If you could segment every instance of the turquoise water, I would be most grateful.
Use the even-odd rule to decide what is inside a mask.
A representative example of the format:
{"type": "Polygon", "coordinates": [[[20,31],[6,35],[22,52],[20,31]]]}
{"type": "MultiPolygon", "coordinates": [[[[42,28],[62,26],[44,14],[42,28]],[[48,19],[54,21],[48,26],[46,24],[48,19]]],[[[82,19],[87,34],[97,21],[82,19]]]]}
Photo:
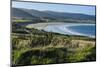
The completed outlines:
{"type": "Polygon", "coordinates": [[[50,25],[44,28],[44,30],[50,32],[54,32],[62,34],[75,35],[87,36],[91,37],[95,37],[96,33],[96,25],[94,24],[68,24],[70,25],[63,24],[65,25],[61,24],[63,25],[50,25]]]}
{"type": "Polygon", "coordinates": [[[95,33],[96,29],[95,25],[81,25],[79,26],[71,26],[68,28],[72,31],[76,32],[87,35],[95,36],[96,35],[96,31],[95,33]]]}

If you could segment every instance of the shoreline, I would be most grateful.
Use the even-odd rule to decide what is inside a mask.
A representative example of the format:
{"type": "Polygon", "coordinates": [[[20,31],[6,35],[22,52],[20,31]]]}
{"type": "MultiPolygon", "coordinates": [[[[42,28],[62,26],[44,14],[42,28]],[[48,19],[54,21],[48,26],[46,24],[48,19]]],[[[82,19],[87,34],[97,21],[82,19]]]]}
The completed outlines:
{"type": "Polygon", "coordinates": [[[71,26],[86,25],[95,25],[95,22],[94,24],[92,23],[93,24],[89,23],[79,23],[75,24],[77,23],[72,23],[60,22],[50,22],[46,23],[48,22],[45,22],[41,23],[37,23],[33,24],[35,23],[26,25],[26,27],[31,28],[36,28],[41,29],[47,26],[52,25],[60,25],[71,26]],[[66,24],[67,25],[65,25],[65,24],[66,24]],[[42,28],[39,28],[40,27],[42,28]]]}
{"type": "Polygon", "coordinates": [[[30,24],[25,27],[30,28],[34,28],[40,30],[44,30],[50,32],[54,32],[64,34],[72,35],[76,35],[87,36],[88,37],[95,38],[95,36],[85,34],[73,31],[72,31],[67,27],[74,26],[78,26],[83,25],[81,26],[86,25],[84,26],[89,25],[94,25],[96,24],[83,23],[76,23],[78,24],[74,23],[70,23],[60,22],[53,22],[49,23],[42,23],[30,24]],[[58,26],[59,26],[59,27],[58,28],[58,26]],[[50,30],[50,28],[51,28],[51,29],[50,30]],[[48,29],[49,29],[49,30],[48,31],[48,29]],[[54,29],[54,30],[53,31],[53,29],[54,29]]]}

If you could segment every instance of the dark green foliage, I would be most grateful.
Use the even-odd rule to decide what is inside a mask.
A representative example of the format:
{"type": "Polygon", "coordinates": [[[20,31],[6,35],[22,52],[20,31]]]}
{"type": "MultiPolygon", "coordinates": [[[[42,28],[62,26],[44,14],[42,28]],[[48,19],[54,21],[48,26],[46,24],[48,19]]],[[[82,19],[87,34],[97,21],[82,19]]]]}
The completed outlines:
{"type": "Polygon", "coordinates": [[[73,52],[68,53],[66,60],[67,58],[67,62],[82,62],[91,61],[95,61],[96,60],[96,56],[95,49],[92,49],[95,47],[85,47],[84,49],[80,48],[80,49],[73,52]]]}
{"type": "Polygon", "coordinates": [[[82,61],[88,61],[93,60],[91,61],[96,61],[96,46],[95,46],[90,49],[89,50],[91,53],[87,56],[85,57],[87,58],[82,61]]]}
{"type": "Polygon", "coordinates": [[[41,50],[40,49],[25,51],[27,52],[22,53],[18,59],[19,60],[15,63],[19,65],[23,65],[36,64],[40,64],[53,63],[59,63],[67,61],[63,58],[66,58],[67,49],[65,48],[47,48],[49,49],[41,50]],[[23,62],[23,60],[24,60],[24,61],[23,62]],[[39,63],[36,63],[37,62],[39,63]]]}
{"type": "Polygon", "coordinates": [[[95,55],[94,52],[90,51],[92,50],[92,47],[88,48],[87,46],[87,49],[82,49],[84,50],[79,49],[72,51],[74,50],[69,50],[69,48],[63,48],[65,47],[59,48],[55,48],[51,47],[53,48],[39,49],[33,49],[25,51],[19,55],[19,58],[18,56],[15,62],[16,62],[16,65],[24,65],[39,64],[44,64],[59,63],[66,63],[64,62],[68,63],[71,62],[75,62],[90,61],[94,61],[95,55]],[[94,56],[92,56],[93,54],[94,56]]]}

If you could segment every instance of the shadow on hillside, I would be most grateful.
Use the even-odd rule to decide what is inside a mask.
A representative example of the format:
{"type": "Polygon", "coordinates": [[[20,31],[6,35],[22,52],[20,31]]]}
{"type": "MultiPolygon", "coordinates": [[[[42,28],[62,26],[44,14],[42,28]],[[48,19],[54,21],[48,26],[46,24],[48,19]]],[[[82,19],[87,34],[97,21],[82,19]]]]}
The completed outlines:
{"type": "Polygon", "coordinates": [[[62,63],[66,62],[67,49],[65,48],[50,48],[49,50],[49,48],[45,50],[38,50],[40,49],[26,51],[25,53],[21,54],[21,55],[18,59],[16,63],[19,65],[28,65],[35,64],[33,65],[38,64],[42,64],[55,63],[62,63]]]}

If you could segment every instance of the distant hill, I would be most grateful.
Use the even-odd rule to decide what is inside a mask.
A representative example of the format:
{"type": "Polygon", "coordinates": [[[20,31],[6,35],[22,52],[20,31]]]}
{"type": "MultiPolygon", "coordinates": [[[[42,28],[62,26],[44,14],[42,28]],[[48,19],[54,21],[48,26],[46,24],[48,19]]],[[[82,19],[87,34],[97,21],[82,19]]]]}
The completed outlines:
{"type": "Polygon", "coordinates": [[[12,8],[12,17],[20,18],[29,19],[47,19],[53,21],[53,20],[60,21],[70,21],[74,22],[72,21],[79,22],[91,22],[89,23],[94,22],[95,22],[95,16],[83,14],[75,13],[69,13],[61,12],[47,11],[40,11],[32,9],[16,8],[12,8]]]}
{"type": "Polygon", "coordinates": [[[16,8],[12,8],[12,17],[14,17],[18,19],[38,19],[38,17],[36,17],[30,14],[22,9],[16,8]]]}
{"type": "Polygon", "coordinates": [[[70,19],[74,19],[83,20],[95,20],[95,16],[91,15],[82,14],[78,13],[70,13],[60,12],[48,11],[43,11],[46,13],[57,16],[58,17],[70,19]]]}
{"type": "Polygon", "coordinates": [[[53,15],[40,11],[32,9],[28,10],[30,9],[21,9],[24,11],[32,15],[33,16],[35,16],[39,18],[46,18],[51,19],[55,18],[53,15]]]}

